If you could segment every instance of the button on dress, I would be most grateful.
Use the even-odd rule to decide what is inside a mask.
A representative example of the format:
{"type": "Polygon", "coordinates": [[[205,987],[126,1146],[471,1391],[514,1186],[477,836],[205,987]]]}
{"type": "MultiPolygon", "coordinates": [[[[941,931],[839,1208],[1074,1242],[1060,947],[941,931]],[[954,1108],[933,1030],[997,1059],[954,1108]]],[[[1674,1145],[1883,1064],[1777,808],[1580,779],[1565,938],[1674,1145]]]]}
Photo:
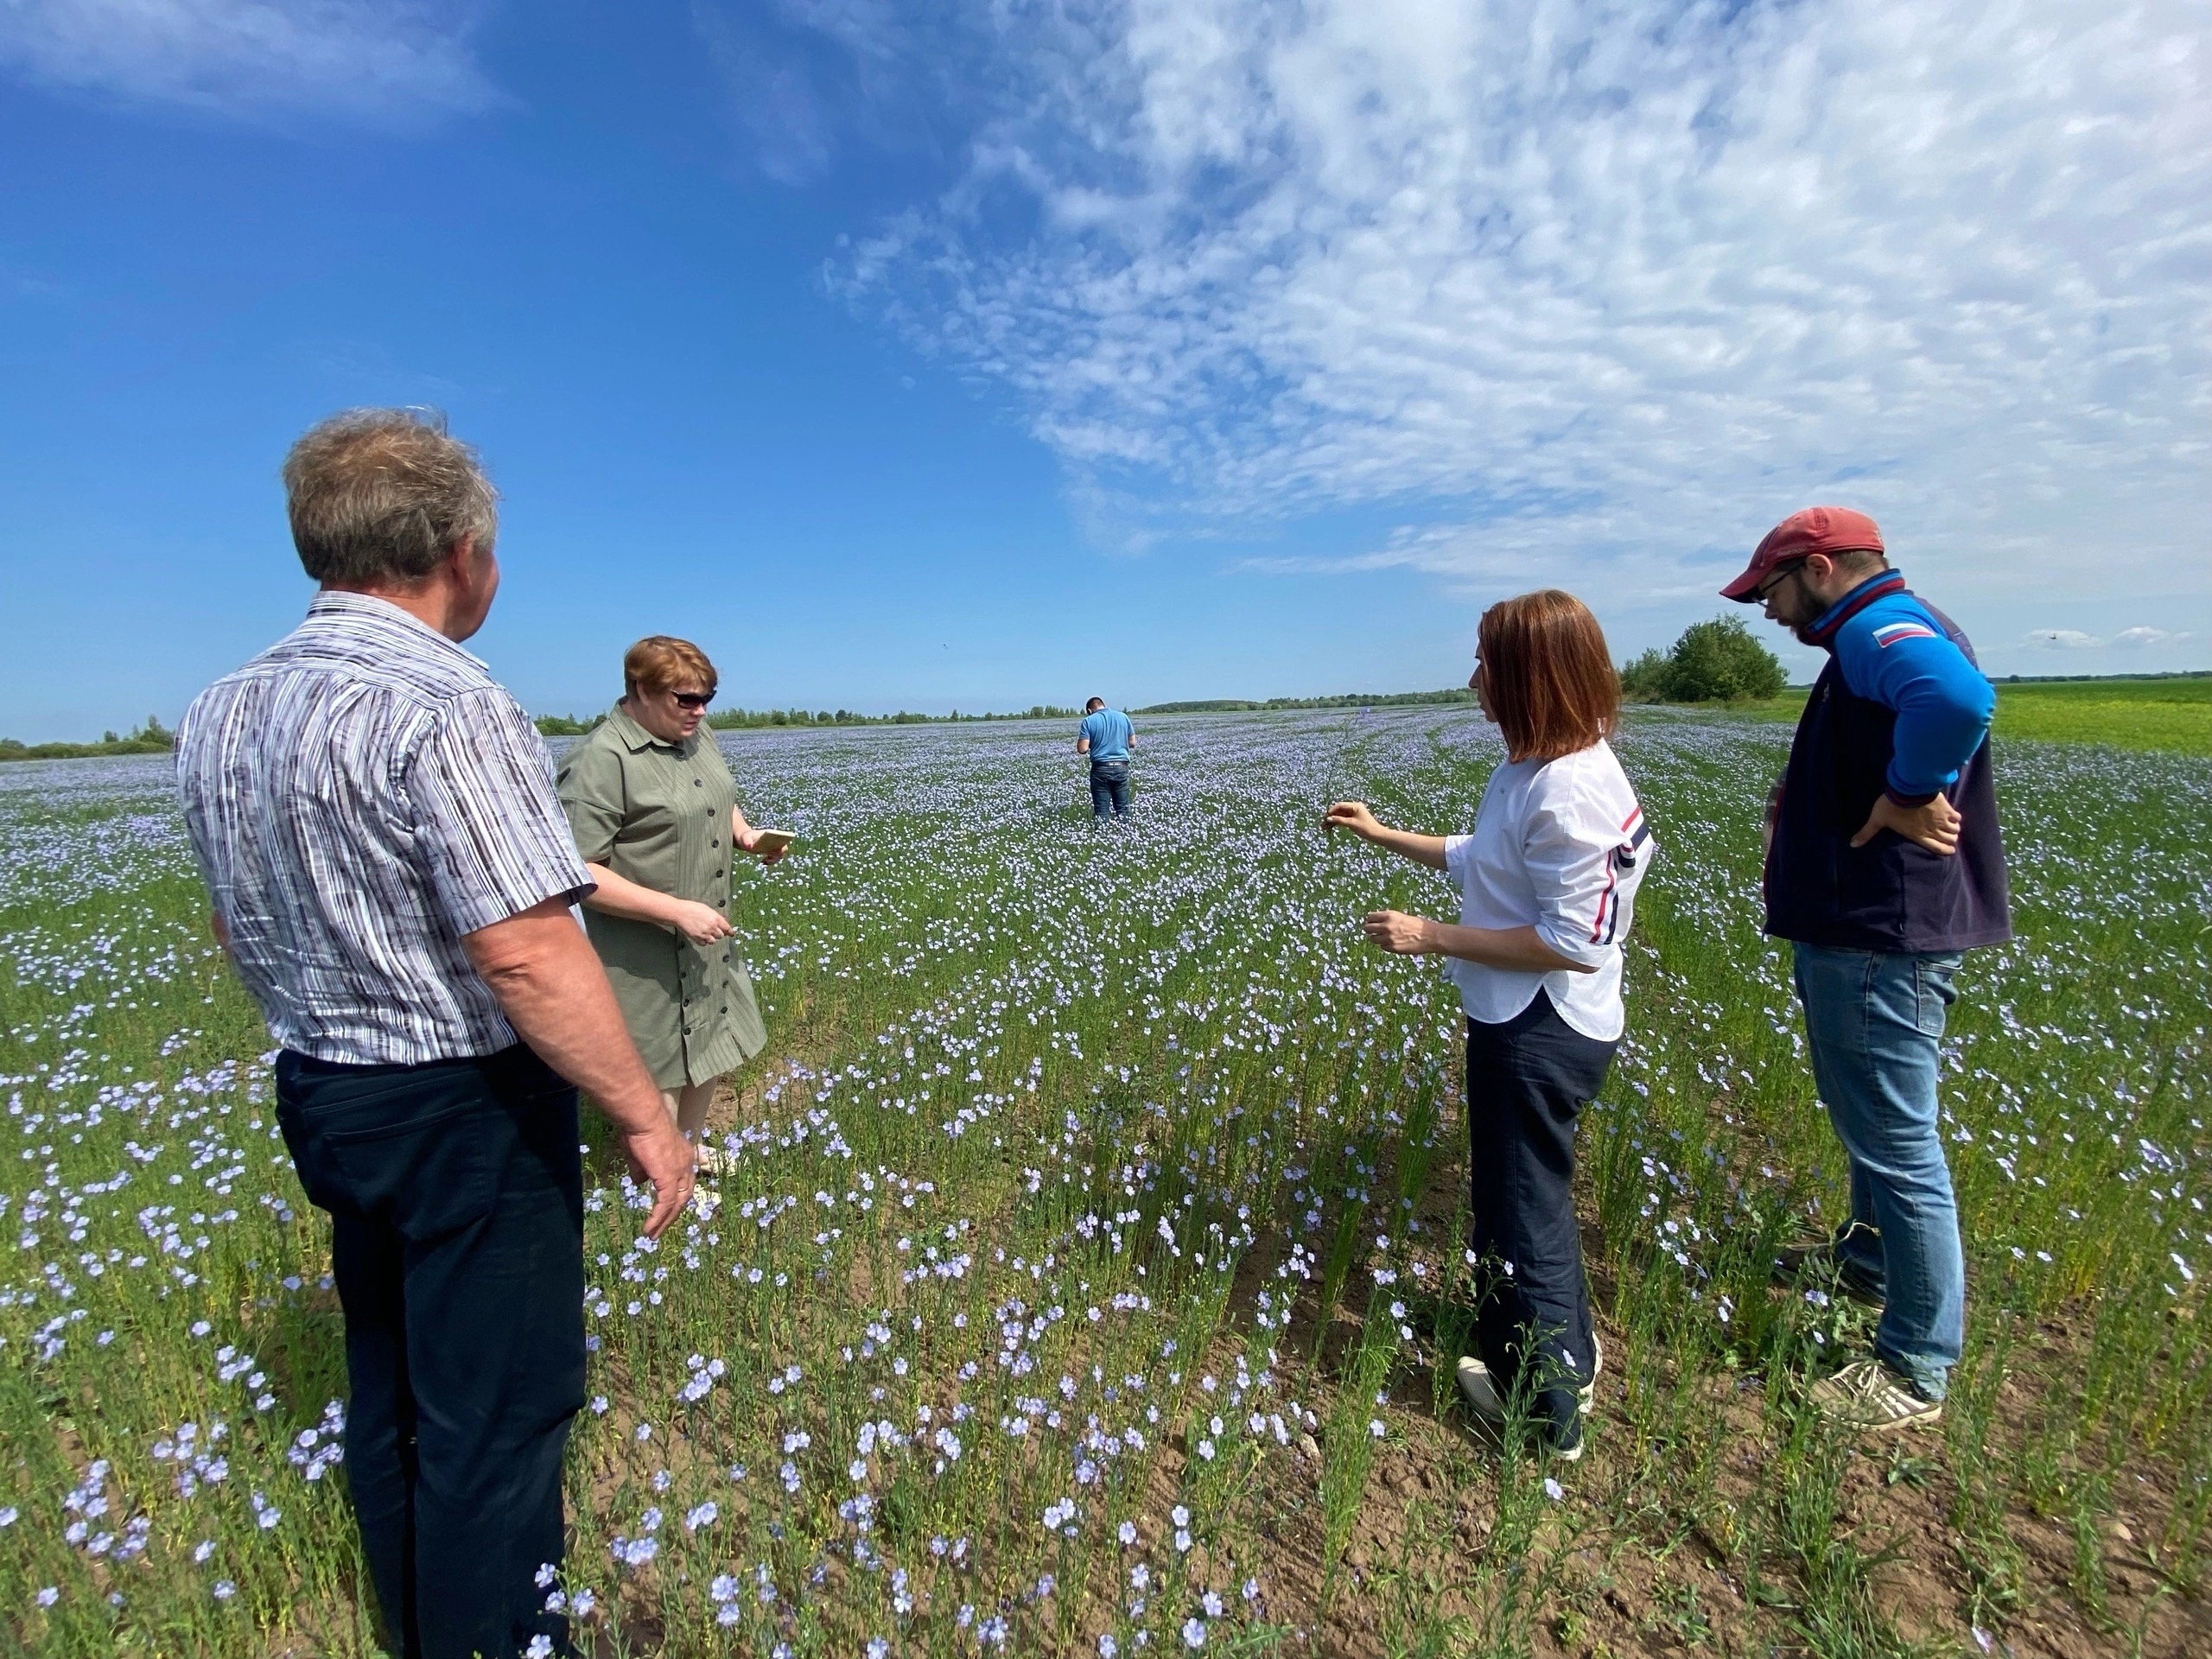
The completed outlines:
{"type": "MultiPolygon", "coordinates": [[[[658,740],[619,707],[560,761],[556,773],[559,796],[582,857],[648,888],[729,912],[732,868],[731,817],[735,798],[734,779],[708,728],[679,744],[658,740]]],[[[636,1045],[658,1088],[668,1090],[710,1081],[760,1052],[766,1035],[749,974],[731,938],[701,947],[678,931],[652,923],[610,916],[586,906],[584,921],[636,1045]]]]}

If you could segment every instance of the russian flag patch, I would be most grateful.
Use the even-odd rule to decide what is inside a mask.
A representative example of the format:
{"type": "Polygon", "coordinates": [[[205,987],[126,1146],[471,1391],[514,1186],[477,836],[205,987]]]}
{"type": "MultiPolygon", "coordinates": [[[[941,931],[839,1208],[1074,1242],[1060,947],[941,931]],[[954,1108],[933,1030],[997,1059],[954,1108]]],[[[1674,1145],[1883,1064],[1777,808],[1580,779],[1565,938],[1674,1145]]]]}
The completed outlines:
{"type": "Polygon", "coordinates": [[[1937,638],[1935,630],[1918,621],[1904,620],[1877,626],[1872,632],[1872,637],[1884,650],[1901,640],[1914,638],[1937,638]]]}

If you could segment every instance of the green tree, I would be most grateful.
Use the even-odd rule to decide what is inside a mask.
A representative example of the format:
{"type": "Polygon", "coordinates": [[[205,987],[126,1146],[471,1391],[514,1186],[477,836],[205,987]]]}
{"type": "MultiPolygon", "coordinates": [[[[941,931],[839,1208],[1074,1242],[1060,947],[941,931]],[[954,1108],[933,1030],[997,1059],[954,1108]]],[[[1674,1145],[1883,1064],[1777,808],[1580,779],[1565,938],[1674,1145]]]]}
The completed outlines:
{"type": "Polygon", "coordinates": [[[1620,670],[1624,696],[1628,701],[1690,702],[1722,702],[1770,698],[1780,694],[1787,682],[1782,664],[1738,616],[1721,616],[1696,623],[1686,629],[1666,656],[1650,649],[1620,670]]]}
{"type": "Polygon", "coordinates": [[[579,720],[571,715],[547,715],[536,717],[535,724],[542,736],[583,736],[594,729],[606,717],[597,714],[588,720],[579,720]]]}
{"type": "Polygon", "coordinates": [[[1669,656],[1656,647],[1651,647],[1620,669],[1620,678],[1624,700],[1633,702],[1653,702],[1664,699],[1666,678],[1670,664],[1669,656]]]}

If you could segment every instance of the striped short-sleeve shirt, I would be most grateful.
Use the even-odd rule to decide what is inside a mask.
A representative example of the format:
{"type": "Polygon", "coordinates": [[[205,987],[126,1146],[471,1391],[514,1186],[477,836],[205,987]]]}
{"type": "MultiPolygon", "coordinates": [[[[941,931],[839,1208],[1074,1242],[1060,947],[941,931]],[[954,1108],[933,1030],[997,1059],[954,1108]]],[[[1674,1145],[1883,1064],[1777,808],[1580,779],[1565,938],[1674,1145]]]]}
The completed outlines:
{"type": "Polygon", "coordinates": [[[354,1064],[410,1064],[493,1053],[517,1039],[461,946],[462,937],[553,898],[573,900],[593,888],[555,794],[549,754],[530,719],[478,659],[397,607],[368,595],[324,591],[296,632],[201,694],[181,723],[176,753],[186,824],[240,975],[281,1046],[322,1060],[354,1064]]]}

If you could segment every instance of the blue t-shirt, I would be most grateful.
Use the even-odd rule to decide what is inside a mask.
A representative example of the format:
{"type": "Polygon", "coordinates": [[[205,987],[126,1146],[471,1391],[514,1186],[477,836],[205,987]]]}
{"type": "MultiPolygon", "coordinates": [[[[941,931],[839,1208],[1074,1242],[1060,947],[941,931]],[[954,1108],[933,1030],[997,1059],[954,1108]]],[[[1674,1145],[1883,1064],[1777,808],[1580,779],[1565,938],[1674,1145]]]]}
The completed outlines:
{"type": "Polygon", "coordinates": [[[1103,709],[1085,716],[1079,728],[1080,735],[1089,741],[1088,758],[1094,763],[1104,761],[1127,762],[1130,757],[1129,745],[1133,727],[1128,716],[1116,709],[1103,709]]]}

